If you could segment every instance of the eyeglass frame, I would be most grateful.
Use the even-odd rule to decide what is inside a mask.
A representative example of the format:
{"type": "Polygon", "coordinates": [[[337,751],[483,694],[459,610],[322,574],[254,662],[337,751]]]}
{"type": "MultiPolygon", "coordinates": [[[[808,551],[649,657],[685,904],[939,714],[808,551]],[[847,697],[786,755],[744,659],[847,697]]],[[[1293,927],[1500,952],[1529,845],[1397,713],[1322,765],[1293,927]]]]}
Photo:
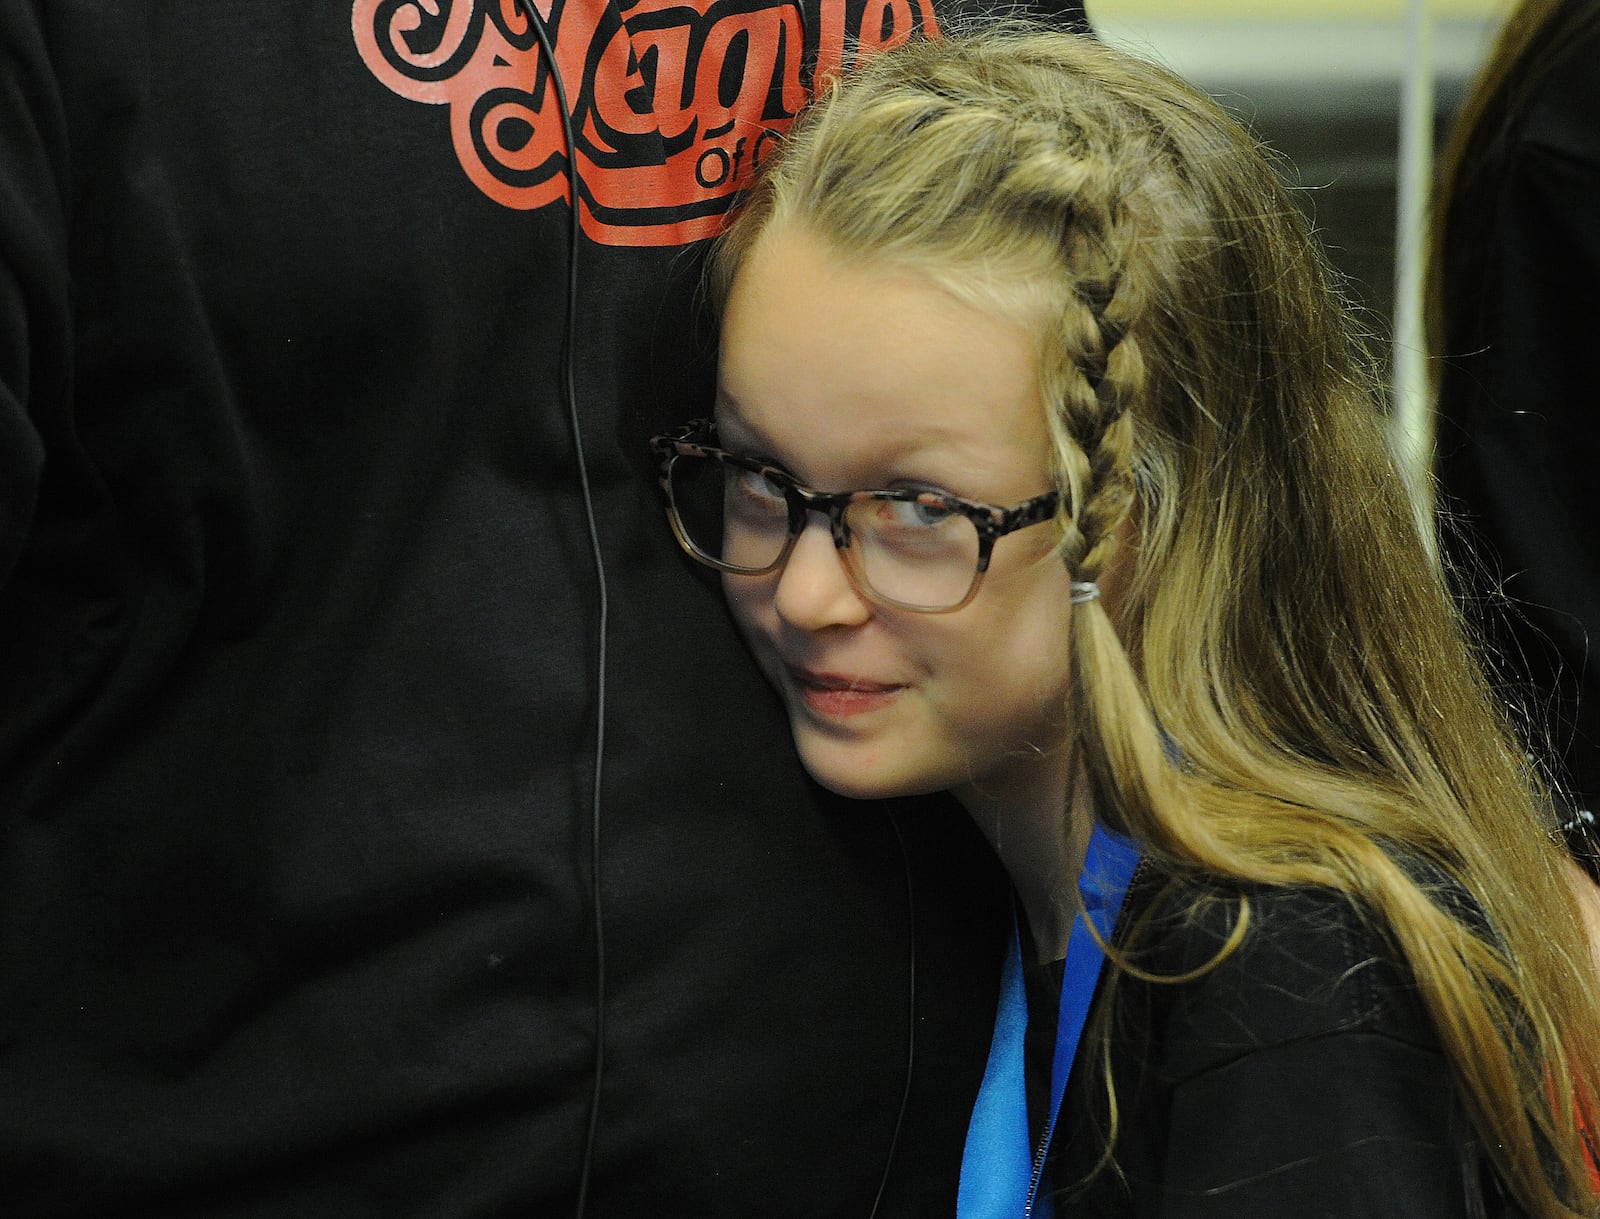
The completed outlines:
{"type": "Polygon", "coordinates": [[[966,607],[976,597],[990,564],[994,545],[1003,536],[1055,518],[1062,494],[1056,488],[1009,507],[982,503],[944,492],[910,488],[823,492],[807,487],[780,466],[704,443],[716,434],[714,420],[700,418],[648,441],[658,463],[658,480],[667,501],[668,521],[681,548],[692,558],[713,569],[735,575],[765,576],[784,567],[812,512],[825,515],[841,565],[854,591],[869,602],[904,611],[931,614],[951,613],[966,607]],[[972,522],[978,535],[978,552],[971,582],[964,598],[949,607],[926,607],[896,600],[872,588],[852,557],[852,543],[845,513],[854,504],[868,500],[926,504],[956,511],[972,522]],[[699,549],[686,535],[672,490],[671,469],[678,457],[710,458],[719,464],[774,478],[783,489],[788,512],[788,536],[776,558],[763,568],[751,568],[728,563],[699,549]]]}

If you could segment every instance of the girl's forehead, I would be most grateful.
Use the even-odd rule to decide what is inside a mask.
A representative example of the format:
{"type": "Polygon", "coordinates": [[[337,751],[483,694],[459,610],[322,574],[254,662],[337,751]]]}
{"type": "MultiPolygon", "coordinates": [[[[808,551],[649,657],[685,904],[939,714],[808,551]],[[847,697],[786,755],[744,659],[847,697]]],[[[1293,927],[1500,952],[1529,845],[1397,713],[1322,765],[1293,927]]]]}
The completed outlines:
{"type": "MultiPolygon", "coordinates": [[[[983,485],[985,495],[1035,495],[1048,464],[1048,431],[1038,390],[1038,338],[1029,329],[963,301],[930,277],[868,261],[853,262],[803,228],[787,227],[763,235],[735,277],[725,311],[717,413],[723,435],[788,466],[799,477],[831,482],[848,478],[916,478],[983,485]]],[[[974,488],[950,487],[976,496],[974,488]]]]}

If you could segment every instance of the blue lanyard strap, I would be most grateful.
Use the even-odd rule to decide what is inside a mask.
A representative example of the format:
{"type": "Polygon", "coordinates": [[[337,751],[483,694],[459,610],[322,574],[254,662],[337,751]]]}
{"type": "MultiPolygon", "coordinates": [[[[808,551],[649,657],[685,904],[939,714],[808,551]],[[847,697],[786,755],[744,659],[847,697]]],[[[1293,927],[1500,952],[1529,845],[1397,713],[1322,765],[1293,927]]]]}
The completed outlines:
{"type": "Polygon", "coordinates": [[[1027,1010],[1020,941],[1015,922],[1002,973],[999,1003],[990,1054],[967,1134],[958,1192],[957,1219],[1015,1219],[1028,1213],[1049,1219],[1048,1199],[1035,1199],[1038,1180],[1105,956],[1085,922],[1091,923],[1102,940],[1109,941],[1140,854],[1133,843],[1095,824],[1079,881],[1083,909],[1072,925],[1064,966],[1045,1137],[1036,1155],[1029,1136],[1024,1062],[1027,1010]]]}

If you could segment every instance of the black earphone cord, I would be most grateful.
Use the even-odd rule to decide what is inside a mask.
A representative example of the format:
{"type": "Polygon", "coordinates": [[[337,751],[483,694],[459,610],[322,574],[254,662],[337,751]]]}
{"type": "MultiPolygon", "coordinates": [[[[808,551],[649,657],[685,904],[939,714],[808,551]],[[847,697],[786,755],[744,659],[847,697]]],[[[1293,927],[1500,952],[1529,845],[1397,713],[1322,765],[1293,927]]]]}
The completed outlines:
{"type": "MultiPolygon", "coordinates": [[[[601,883],[601,801],[605,737],[608,622],[608,589],[596,515],[587,468],[575,383],[575,352],[578,297],[578,255],[581,243],[580,180],[572,118],[555,50],[544,21],[531,0],[517,0],[536,37],[549,69],[557,100],[567,153],[568,181],[571,198],[568,237],[568,270],[562,356],[562,386],[575,450],[596,582],[598,603],[596,681],[595,745],[590,816],[591,859],[590,892],[594,923],[595,961],[595,1039],[593,1083],[574,1211],[575,1219],[584,1219],[595,1157],[605,1063],[606,1023],[606,958],[601,883]]],[[[876,1217],[885,1194],[908,1106],[915,1058],[916,986],[916,926],[913,879],[908,848],[897,818],[890,816],[905,871],[908,919],[908,985],[905,1077],[900,1104],[878,1188],[867,1219],[876,1217]]],[[[803,4],[798,5],[803,26],[806,21],[803,4]]]]}
{"type": "Polygon", "coordinates": [[[590,817],[591,860],[590,893],[594,924],[595,962],[595,1039],[593,1082],[574,1212],[577,1219],[585,1215],[597,1137],[605,1063],[606,1027],[606,957],[601,885],[601,809],[607,702],[608,588],[596,514],[588,474],[575,383],[575,353],[578,298],[578,254],[581,241],[579,187],[575,138],[563,80],[546,25],[531,0],[518,0],[545,56],[557,101],[568,158],[568,183],[571,196],[568,235],[568,269],[562,355],[562,387],[573,439],[597,588],[597,639],[595,736],[590,817]]]}

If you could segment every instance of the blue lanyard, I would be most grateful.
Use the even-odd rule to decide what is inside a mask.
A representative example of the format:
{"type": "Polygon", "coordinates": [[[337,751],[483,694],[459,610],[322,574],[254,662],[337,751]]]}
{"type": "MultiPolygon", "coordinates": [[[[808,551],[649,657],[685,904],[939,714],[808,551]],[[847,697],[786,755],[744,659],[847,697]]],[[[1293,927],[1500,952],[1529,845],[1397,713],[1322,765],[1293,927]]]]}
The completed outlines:
{"type": "Polygon", "coordinates": [[[1048,1197],[1035,1197],[1056,1119],[1105,956],[1085,923],[1085,915],[1103,940],[1109,941],[1140,854],[1133,843],[1095,824],[1078,884],[1084,909],[1074,921],[1065,957],[1045,1136],[1035,1156],[1028,1128],[1024,1055],[1027,1011],[1020,942],[1015,923],[1002,975],[1000,997],[990,1054],[967,1134],[958,1192],[957,1219],[1019,1219],[1026,1215],[1050,1219],[1052,1212],[1048,1197]]]}

